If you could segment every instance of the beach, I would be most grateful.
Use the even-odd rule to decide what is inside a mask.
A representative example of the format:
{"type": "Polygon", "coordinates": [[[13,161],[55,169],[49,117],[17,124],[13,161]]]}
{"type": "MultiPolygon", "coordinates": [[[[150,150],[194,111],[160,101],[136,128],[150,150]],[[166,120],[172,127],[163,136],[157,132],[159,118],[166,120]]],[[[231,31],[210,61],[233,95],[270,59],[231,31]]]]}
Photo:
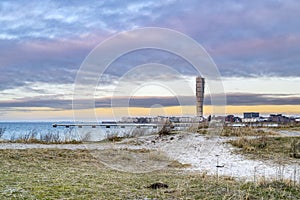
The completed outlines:
{"type": "MultiPolygon", "coordinates": [[[[280,179],[285,179],[300,182],[300,165],[299,161],[287,163],[277,163],[271,160],[256,160],[250,159],[243,155],[233,152],[236,148],[226,142],[233,138],[229,137],[206,136],[195,133],[183,132],[173,135],[159,137],[156,135],[143,136],[136,138],[128,138],[118,142],[92,142],[81,144],[35,144],[13,143],[1,143],[0,149],[57,149],[80,150],[89,150],[92,156],[95,150],[107,150],[112,149],[121,151],[125,149],[134,150],[149,150],[161,152],[171,160],[175,160],[181,163],[190,165],[183,170],[189,172],[196,172],[201,173],[205,172],[211,175],[229,176],[240,180],[255,181],[262,178],[271,180],[280,179]],[[217,168],[216,165],[223,166],[217,168]]],[[[134,159],[129,162],[122,163],[116,169],[122,171],[126,168],[125,171],[132,172],[130,166],[132,165],[132,169],[136,169],[136,164],[134,159]]],[[[280,136],[300,136],[299,132],[293,132],[283,131],[280,136]]],[[[160,170],[164,165],[163,166],[150,168],[150,170],[160,170]]],[[[113,167],[113,163],[103,163],[113,167]]],[[[140,167],[139,171],[143,172],[145,170],[140,167]]],[[[146,158],[145,162],[149,161],[146,158]]]]}

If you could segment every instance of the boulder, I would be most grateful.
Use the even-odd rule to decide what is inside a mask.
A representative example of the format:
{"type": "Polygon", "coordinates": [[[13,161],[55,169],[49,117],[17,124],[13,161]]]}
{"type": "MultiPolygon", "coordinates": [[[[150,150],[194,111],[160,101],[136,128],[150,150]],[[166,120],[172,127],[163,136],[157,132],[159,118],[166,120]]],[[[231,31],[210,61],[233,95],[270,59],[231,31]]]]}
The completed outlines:
{"type": "Polygon", "coordinates": [[[156,189],[162,188],[166,188],[170,187],[166,184],[157,182],[158,183],[154,183],[147,187],[147,188],[156,189]]]}

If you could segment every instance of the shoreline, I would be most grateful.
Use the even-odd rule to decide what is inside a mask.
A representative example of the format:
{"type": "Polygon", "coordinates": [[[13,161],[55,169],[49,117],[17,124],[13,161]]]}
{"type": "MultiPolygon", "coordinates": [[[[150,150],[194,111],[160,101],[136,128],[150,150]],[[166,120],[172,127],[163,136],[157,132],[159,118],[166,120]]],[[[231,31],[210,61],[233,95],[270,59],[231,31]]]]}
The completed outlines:
{"type": "MultiPolygon", "coordinates": [[[[233,177],[239,180],[255,181],[262,178],[270,180],[279,179],[283,179],[292,180],[300,183],[300,165],[298,159],[294,163],[282,164],[278,164],[271,160],[257,160],[250,159],[241,154],[233,153],[236,148],[225,142],[235,137],[210,137],[193,133],[182,132],[177,134],[160,137],[153,135],[147,136],[143,136],[136,138],[128,138],[124,139],[120,142],[98,142],[78,144],[34,144],[12,143],[1,143],[0,148],[1,150],[10,149],[20,150],[25,149],[54,149],[85,150],[95,151],[93,150],[124,149],[139,150],[144,149],[161,151],[171,159],[191,166],[181,170],[188,172],[205,172],[209,175],[228,176],[233,177]],[[217,165],[224,167],[216,168],[217,165]],[[293,176],[296,172],[296,178],[293,176]]],[[[289,136],[285,133],[280,134],[282,137],[289,136]]],[[[134,165],[137,163],[128,163],[134,165]]]]}

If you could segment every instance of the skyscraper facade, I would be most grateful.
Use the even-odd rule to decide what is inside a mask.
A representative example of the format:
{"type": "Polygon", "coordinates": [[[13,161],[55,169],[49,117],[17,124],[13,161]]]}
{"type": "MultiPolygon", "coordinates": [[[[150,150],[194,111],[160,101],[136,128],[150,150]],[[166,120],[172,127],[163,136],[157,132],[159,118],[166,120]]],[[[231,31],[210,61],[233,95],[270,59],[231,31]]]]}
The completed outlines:
{"type": "Polygon", "coordinates": [[[200,76],[196,77],[196,106],[197,116],[203,116],[203,108],[204,96],[205,80],[205,79],[200,76]]]}

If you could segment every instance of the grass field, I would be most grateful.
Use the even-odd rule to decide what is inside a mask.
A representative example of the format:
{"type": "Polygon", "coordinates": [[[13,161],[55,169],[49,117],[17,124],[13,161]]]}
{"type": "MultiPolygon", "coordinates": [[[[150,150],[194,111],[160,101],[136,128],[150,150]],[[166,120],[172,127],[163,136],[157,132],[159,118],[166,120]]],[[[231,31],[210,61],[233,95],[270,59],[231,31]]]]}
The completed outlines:
{"type": "Polygon", "coordinates": [[[300,159],[292,158],[291,153],[293,153],[293,144],[296,143],[300,143],[300,137],[260,137],[252,139],[250,138],[245,138],[243,137],[235,140],[231,140],[228,142],[234,146],[239,148],[238,152],[242,153],[252,158],[259,159],[267,159],[272,160],[276,162],[285,162],[292,161],[299,162],[300,165],[300,159]]]}
{"type": "Polygon", "coordinates": [[[271,129],[275,130],[280,130],[295,131],[300,131],[300,125],[299,124],[297,125],[291,126],[293,125],[289,126],[281,127],[275,127],[271,129]]]}
{"type": "MultiPolygon", "coordinates": [[[[270,130],[261,129],[259,128],[245,127],[224,127],[219,131],[218,135],[220,136],[229,137],[235,136],[234,137],[253,136],[262,136],[279,135],[275,132],[270,130]]],[[[206,134],[210,134],[209,129],[207,128],[201,128],[201,127],[198,129],[192,129],[189,131],[194,132],[198,132],[198,133],[206,135],[206,134]]]]}
{"type": "Polygon", "coordinates": [[[86,150],[39,149],[29,149],[25,150],[0,150],[0,199],[144,199],[146,198],[155,199],[237,199],[300,199],[300,187],[292,183],[284,182],[269,182],[259,181],[256,183],[236,181],[229,177],[220,177],[219,180],[214,176],[209,176],[204,173],[187,173],[173,167],[158,171],[142,174],[127,173],[111,170],[100,163],[86,150]],[[161,189],[151,189],[147,186],[157,182],[166,183],[170,187],[161,189]]]}

